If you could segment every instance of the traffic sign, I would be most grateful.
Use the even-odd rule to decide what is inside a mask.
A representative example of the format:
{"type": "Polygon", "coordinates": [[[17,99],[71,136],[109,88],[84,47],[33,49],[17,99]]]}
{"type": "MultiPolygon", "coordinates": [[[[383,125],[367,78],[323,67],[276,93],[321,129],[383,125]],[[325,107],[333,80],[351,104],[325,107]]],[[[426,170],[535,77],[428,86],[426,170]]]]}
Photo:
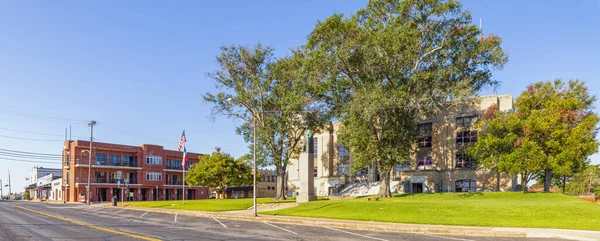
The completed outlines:
{"type": "Polygon", "coordinates": [[[122,171],[117,171],[117,177],[115,178],[119,179],[122,179],[122,171]]]}

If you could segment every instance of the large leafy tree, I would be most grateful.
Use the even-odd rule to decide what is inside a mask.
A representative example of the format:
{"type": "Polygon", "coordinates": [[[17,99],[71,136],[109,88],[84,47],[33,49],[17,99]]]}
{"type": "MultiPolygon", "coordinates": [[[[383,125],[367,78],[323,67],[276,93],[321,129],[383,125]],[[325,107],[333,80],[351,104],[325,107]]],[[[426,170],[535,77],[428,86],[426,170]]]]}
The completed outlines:
{"type": "Polygon", "coordinates": [[[483,36],[478,28],[473,24],[469,12],[462,10],[458,1],[426,0],[372,0],[366,7],[347,17],[337,13],[318,24],[308,37],[306,57],[312,76],[321,81],[317,84],[327,86],[328,90],[324,96],[334,113],[338,115],[344,126],[341,131],[341,141],[351,149],[354,168],[376,167],[383,181],[377,197],[390,197],[390,173],[393,167],[410,156],[417,136],[415,129],[420,118],[446,112],[461,103],[483,88],[497,84],[492,78],[492,70],[501,68],[507,59],[500,46],[501,39],[493,35],[483,36]]]}
{"type": "Polygon", "coordinates": [[[566,82],[558,80],[533,83],[517,99],[515,104],[516,114],[524,122],[523,129],[524,138],[530,139],[543,151],[546,158],[542,160],[542,167],[544,179],[544,190],[549,191],[553,174],[569,176],[582,169],[588,156],[596,152],[598,147],[598,142],[596,138],[596,127],[599,119],[593,110],[596,97],[589,94],[584,82],[575,80],[566,82]]]}
{"type": "Polygon", "coordinates": [[[524,192],[528,182],[536,177],[543,177],[545,191],[549,191],[552,174],[556,173],[564,177],[571,176],[585,166],[588,156],[596,152],[598,147],[598,142],[596,138],[596,126],[598,122],[598,116],[592,111],[595,98],[588,93],[583,82],[579,81],[570,81],[566,83],[559,80],[534,83],[517,98],[514,112],[507,113],[498,111],[486,116],[479,124],[482,129],[477,143],[470,147],[469,154],[475,157],[484,166],[497,168],[497,172],[507,172],[514,175],[520,174],[524,192]]]}
{"type": "Polygon", "coordinates": [[[276,199],[286,199],[285,189],[286,185],[285,178],[287,166],[290,158],[296,157],[300,150],[303,135],[305,130],[310,129],[315,131],[329,121],[329,111],[321,105],[316,96],[319,92],[317,86],[309,85],[307,81],[308,76],[301,52],[295,52],[289,57],[277,59],[273,56],[273,49],[259,44],[253,47],[236,46],[222,47],[222,52],[217,58],[220,69],[208,75],[217,82],[218,93],[205,93],[204,99],[213,105],[213,114],[221,114],[244,121],[237,128],[237,132],[245,138],[246,142],[251,143],[249,149],[253,150],[253,125],[256,120],[257,154],[260,165],[275,166],[277,177],[277,190],[276,199]],[[229,98],[237,100],[230,103],[229,98]]]}
{"type": "Polygon", "coordinates": [[[248,157],[246,156],[236,160],[229,154],[215,150],[211,155],[203,155],[199,156],[199,162],[191,167],[185,179],[187,183],[193,186],[205,186],[218,188],[220,194],[229,187],[236,186],[252,185],[252,168],[248,161],[248,157]]]}

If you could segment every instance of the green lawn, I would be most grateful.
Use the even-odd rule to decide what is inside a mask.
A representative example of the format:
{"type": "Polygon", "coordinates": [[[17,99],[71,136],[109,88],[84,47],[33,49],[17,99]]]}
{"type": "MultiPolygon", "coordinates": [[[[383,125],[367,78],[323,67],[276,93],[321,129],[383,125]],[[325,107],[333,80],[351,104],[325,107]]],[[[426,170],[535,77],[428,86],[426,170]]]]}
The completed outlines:
{"type": "Polygon", "coordinates": [[[549,193],[443,193],[439,194],[425,194],[399,195],[393,198],[367,201],[367,198],[310,202],[291,208],[261,213],[273,215],[314,217],[391,222],[410,223],[479,226],[554,228],[595,230],[600,230],[600,205],[561,194],[549,193]]]}
{"type": "MultiPolygon", "coordinates": [[[[192,200],[186,200],[184,206],[181,200],[169,201],[155,201],[133,202],[128,202],[123,205],[127,206],[137,207],[154,208],[158,208],[177,209],[188,210],[211,211],[217,212],[222,211],[243,210],[251,207],[253,203],[252,198],[242,198],[238,199],[214,199],[192,200]]],[[[295,199],[278,201],[271,198],[257,198],[257,202],[261,204],[283,202],[295,202],[295,199]]]]}

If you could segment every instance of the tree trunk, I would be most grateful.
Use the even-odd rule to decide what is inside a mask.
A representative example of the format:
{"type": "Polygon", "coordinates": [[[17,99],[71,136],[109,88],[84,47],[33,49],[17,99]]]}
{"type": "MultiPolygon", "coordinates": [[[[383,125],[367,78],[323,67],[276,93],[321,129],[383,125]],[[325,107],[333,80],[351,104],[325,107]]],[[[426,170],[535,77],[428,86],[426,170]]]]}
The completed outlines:
{"type": "Polygon", "coordinates": [[[552,177],[552,171],[547,169],[548,170],[545,170],[544,190],[544,192],[550,192],[550,188],[552,177]]]}
{"type": "Polygon", "coordinates": [[[380,188],[376,197],[379,198],[387,198],[392,197],[390,188],[391,178],[391,168],[384,168],[388,170],[383,170],[379,173],[382,178],[380,188]]]}
{"type": "Polygon", "coordinates": [[[562,185],[563,187],[562,190],[563,188],[562,193],[565,194],[566,192],[566,175],[563,175],[563,180],[562,185]]]}
{"type": "Polygon", "coordinates": [[[500,192],[500,172],[499,174],[497,166],[495,170],[496,174],[496,191],[500,192]]]}
{"type": "Polygon", "coordinates": [[[275,199],[278,200],[283,200],[287,199],[287,195],[286,188],[287,185],[285,175],[285,170],[280,170],[283,168],[277,168],[276,173],[277,171],[277,184],[276,182],[277,191],[275,199]]]}
{"type": "Polygon", "coordinates": [[[521,174],[521,179],[522,191],[523,193],[527,193],[528,192],[527,188],[527,184],[528,180],[527,181],[528,174],[524,173],[525,174],[521,174]]]}

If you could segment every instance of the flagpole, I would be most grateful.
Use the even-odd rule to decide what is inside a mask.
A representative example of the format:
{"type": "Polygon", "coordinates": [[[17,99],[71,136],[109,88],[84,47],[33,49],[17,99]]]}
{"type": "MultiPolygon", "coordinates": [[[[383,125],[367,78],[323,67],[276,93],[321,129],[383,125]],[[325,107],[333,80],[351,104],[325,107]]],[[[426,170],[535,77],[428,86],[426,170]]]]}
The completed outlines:
{"type": "Polygon", "coordinates": [[[182,161],[184,164],[184,166],[182,168],[183,177],[182,184],[183,191],[182,196],[182,205],[186,204],[185,203],[185,171],[187,163],[185,160],[185,151],[184,151],[182,159],[182,161]]]}

